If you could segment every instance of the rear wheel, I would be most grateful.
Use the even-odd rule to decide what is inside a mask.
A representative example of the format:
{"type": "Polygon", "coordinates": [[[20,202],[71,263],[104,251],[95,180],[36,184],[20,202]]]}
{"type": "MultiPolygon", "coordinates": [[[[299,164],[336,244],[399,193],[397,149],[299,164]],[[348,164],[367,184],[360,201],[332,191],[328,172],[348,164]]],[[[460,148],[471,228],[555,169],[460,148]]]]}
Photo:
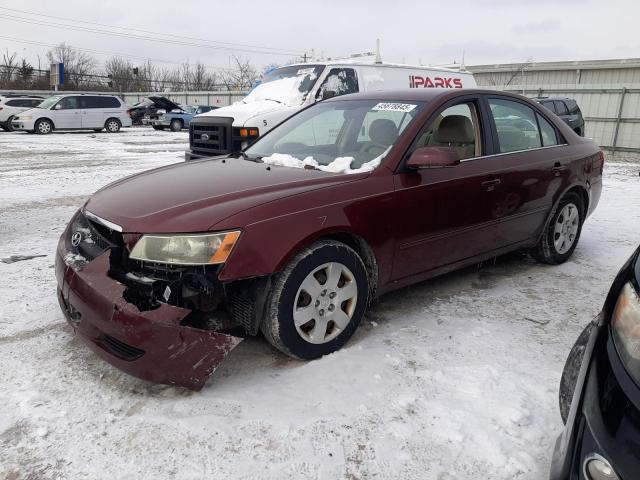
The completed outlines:
{"type": "Polygon", "coordinates": [[[115,133],[119,132],[121,127],[121,123],[118,119],[114,118],[110,118],[112,119],[108,119],[105,123],[105,128],[107,132],[111,133],[115,133]]]}
{"type": "Polygon", "coordinates": [[[532,254],[538,261],[549,264],[559,264],[565,262],[573,253],[577,245],[581,232],[582,225],[584,220],[584,206],[581,198],[576,192],[568,192],[561,200],[553,212],[549,221],[537,246],[532,250],[532,254]]]}
{"type": "Polygon", "coordinates": [[[45,135],[51,133],[53,130],[53,125],[51,121],[44,119],[42,119],[37,121],[34,128],[34,132],[38,134],[45,135]]]}
{"type": "Polygon", "coordinates": [[[261,325],[262,332],[271,344],[286,354],[300,359],[313,359],[334,352],[343,346],[355,331],[363,316],[368,302],[369,287],[365,265],[357,253],[346,245],[338,242],[325,240],[314,243],[296,255],[284,270],[275,276],[272,289],[267,302],[265,317],[261,325]]]}
{"type": "Polygon", "coordinates": [[[182,120],[177,119],[173,119],[170,124],[170,128],[173,132],[177,132],[182,130],[183,126],[183,124],[182,120]]]}

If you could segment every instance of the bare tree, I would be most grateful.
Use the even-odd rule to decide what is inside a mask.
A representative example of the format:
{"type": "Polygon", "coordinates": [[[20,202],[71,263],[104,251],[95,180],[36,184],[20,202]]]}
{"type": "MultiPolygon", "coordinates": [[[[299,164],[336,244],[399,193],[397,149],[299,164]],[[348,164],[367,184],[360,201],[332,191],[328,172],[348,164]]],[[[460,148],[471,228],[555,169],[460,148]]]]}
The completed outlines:
{"type": "Polygon", "coordinates": [[[104,69],[113,89],[120,92],[131,91],[133,88],[136,81],[133,72],[133,66],[130,61],[119,57],[111,57],[105,61],[104,69]]]}
{"type": "Polygon", "coordinates": [[[66,43],[62,43],[47,52],[47,57],[50,63],[64,63],[65,67],[65,76],[68,80],[68,83],[75,88],[79,88],[87,86],[92,86],[92,81],[91,77],[96,71],[98,62],[95,58],[88,54],[65,44],[66,43]]]}
{"type": "Polygon", "coordinates": [[[258,78],[258,73],[256,68],[250,64],[249,60],[244,60],[240,57],[233,55],[233,61],[234,65],[230,68],[220,72],[220,76],[221,82],[225,85],[228,90],[245,90],[250,88],[258,78]]]}
{"type": "Polygon", "coordinates": [[[17,54],[15,53],[9,54],[8,48],[2,56],[2,65],[0,68],[0,82],[4,85],[8,85],[13,79],[14,74],[15,74],[19,67],[19,63],[17,59],[17,54]]]}

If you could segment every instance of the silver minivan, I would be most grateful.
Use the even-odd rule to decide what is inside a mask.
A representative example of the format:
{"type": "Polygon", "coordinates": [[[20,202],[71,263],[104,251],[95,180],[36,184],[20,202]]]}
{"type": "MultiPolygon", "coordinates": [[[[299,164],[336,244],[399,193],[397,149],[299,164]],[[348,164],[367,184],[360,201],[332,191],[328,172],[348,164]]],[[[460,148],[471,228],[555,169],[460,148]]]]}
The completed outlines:
{"type": "Polygon", "coordinates": [[[116,95],[82,94],[53,95],[36,107],[21,113],[13,118],[11,125],[15,131],[26,131],[39,134],[48,134],[55,130],[93,130],[98,132],[104,129],[108,132],[115,133],[119,131],[122,126],[131,127],[131,119],[127,113],[127,106],[116,95]]]}

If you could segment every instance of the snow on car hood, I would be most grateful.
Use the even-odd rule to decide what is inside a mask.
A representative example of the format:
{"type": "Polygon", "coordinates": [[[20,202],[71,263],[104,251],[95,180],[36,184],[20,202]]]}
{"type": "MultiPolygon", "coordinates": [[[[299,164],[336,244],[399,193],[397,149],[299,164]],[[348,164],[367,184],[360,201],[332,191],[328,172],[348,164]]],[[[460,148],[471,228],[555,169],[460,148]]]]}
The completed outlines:
{"type": "Polygon", "coordinates": [[[301,160],[291,155],[275,153],[267,157],[261,157],[262,162],[272,165],[299,168],[312,168],[323,171],[334,173],[342,173],[351,174],[369,172],[376,168],[392,147],[388,147],[382,154],[367,162],[362,164],[359,168],[353,169],[350,167],[355,157],[337,157],[330,163],[326,165],[319,164],[311,155],[301,160]]]}
{"type": "Polygon", "coordinates": [[[198,117],[230,117],[234,119],[234,126],[242,126],[250,119],[257,116],[277,111],[290,111],[290,114],[284,114],[283,118],[296,112],[300,106],[287,106],[273,101],[263,100],[264,101],[248,103],[237,102],[229,106],[210,111],[203,114],[199,114],[198,117]]]}

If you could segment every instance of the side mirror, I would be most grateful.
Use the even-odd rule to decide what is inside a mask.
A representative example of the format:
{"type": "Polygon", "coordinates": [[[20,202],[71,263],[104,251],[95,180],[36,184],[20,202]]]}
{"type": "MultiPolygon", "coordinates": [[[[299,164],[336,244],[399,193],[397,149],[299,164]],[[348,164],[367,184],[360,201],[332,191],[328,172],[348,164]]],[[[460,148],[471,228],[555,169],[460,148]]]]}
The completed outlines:
{"type": "Polygon", "coordinates": [[[61,104],[57,104],[52,108],[55,110],[60,110],[62,109],[62,105],[61,104]]]}
{"type": "Polygon", "coordinates": [[[443,147],[422,147],[424,148],[419,148],[414,151],[406,164],[407,168],[415,170],[428,168],[451,167],[458,165],[460,161],[458,153],[454,149],[443,147]]]}

